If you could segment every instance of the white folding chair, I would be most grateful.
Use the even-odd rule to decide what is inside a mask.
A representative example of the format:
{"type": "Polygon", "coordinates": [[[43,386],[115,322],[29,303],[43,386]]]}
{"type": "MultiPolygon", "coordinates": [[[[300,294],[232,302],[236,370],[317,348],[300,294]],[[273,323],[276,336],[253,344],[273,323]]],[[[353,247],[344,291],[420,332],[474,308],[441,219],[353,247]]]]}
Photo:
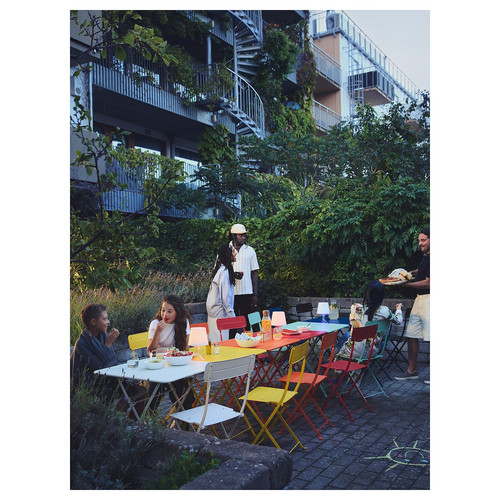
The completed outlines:
{"type": "MultiPolygon", "coordinates": [[[[204,374],[204,379],[206,386],[205,404],[173,414],[172,417],[175,421],[177,428],[180,428],[178,421],[186,422],[195,430],[199,433],[205,427],[220,424],[227,439],[229,440],[241,416],[245,418],[244,411],[246,404],[249,390],[251,375],[255,362],[255,355],[234,359],[215,362],[209,362],[206,366],[204,374]],[[243,403],[241,407],[236,397],[232,394],[232,401],[236,401],[237,405],[240,406],[239,412],[232,409],[232,408],[215,403],[210,403],[210,391],[214,382],[227,380],[247,375],[246,386],[243,403]],[[223,423],[232,419],[236,419],[229,433],[226,430],[223,423]]],[[[229,393],[232,393],[229,385],[229,393]]]]}

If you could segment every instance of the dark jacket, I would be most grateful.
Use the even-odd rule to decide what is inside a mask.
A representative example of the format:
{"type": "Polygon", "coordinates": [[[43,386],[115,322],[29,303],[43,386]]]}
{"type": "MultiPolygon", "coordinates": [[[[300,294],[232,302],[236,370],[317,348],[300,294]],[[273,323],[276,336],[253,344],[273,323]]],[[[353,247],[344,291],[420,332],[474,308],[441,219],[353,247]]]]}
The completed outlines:
{"type": "Polygon", "coordinates": [[[118,364],[117,358],[113,348],[105,345],[107,334],[100,334],[96,337],[92,335],[90,331],[85,329],[82,332],[76,342],[70,358],[70,370],[72,383],[76,386],[81,382],[88,384],[92,384],[94,380],[94,371],[100,369],[112,366],[118,364]]]}

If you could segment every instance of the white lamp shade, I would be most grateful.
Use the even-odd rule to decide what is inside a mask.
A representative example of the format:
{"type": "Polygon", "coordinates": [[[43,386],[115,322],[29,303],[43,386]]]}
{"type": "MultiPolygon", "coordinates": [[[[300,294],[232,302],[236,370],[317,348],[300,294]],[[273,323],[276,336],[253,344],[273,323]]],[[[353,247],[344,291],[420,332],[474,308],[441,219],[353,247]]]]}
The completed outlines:
{"type": "Polygon", "coordinates": [[[328,302],[319,302],[318,305],[317,310],[317,314],[320,315],[328,315],[330,311],[328,302]]]}
{"type": "Polygon", "coordinates": [[[191,346],[202,346],[208,344],[208,337],[207,332],[205,327],[190,327],[189,344],[191,346]]]}
{"type": "Polygon", "coordinates": [[[286,321],[285,312],[283,311],[275,311],[272,313],[271,324],[274,326],[281,326],[286,325],[286,321]]]}

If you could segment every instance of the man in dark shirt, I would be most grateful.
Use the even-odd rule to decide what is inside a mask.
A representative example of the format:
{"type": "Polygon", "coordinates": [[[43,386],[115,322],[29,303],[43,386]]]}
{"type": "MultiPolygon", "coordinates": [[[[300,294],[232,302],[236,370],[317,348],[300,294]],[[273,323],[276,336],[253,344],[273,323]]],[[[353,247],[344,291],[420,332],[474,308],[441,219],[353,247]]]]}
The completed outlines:
{"type": "Polygon", "coordinates": [[[419,247],[423,253],[423,258],[417,270],[411,271],[412,274],[417,276],[416,281],[408,283],[403,286],[417,290],[418,294],[413,305],[407,328],[406,335],[408,342],[408,370],[394,378],[398,380],[419,379],[416,365],[419,349],[419,339],[430,342],[430,230],[426,228],[421,231],[418,238],[419,247]]]}

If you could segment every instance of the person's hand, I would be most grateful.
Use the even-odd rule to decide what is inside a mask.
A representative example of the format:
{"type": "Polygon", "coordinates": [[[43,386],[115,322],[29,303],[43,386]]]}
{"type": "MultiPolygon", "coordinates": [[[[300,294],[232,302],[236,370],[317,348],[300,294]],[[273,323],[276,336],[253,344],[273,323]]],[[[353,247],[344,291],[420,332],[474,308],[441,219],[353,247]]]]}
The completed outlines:
{"type": "Polygon", "coordinates": [[[252,306],[256,307],[258,303],[258,296],[254,294],[252,297],[252,306]]]}
{"type": "Polygon", "coordinates": [[[159,320],[159,321],[155,328],[155,332],[153,333],[161,333],[166,327],[167,323],[162,319],[163,320],[159,320]]]}
{"type": "Polygon", "coordinates": [[[105,343],[108,347],[113,343],[120,334],[120,333],[116,328],[112,328],[110,332],[108,334],[105,343]]]}
{"type": "Polygon", "coordinates": [[[397,305],[396,303],[396,310],[401,310],[402,308],[402,303],[398,303],[397,305]]]}

